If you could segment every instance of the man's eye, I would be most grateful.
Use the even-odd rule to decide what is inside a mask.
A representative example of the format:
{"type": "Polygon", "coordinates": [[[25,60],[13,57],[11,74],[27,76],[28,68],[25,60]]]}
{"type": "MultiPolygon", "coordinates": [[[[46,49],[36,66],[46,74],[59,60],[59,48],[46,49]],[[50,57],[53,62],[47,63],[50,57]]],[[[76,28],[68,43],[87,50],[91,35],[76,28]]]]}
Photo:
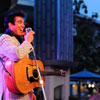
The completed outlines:
{"type": "Polygon", "coordinates": [[[23,23],[21,22],[23,21],[18,21],[19,24],[23,23]]]}

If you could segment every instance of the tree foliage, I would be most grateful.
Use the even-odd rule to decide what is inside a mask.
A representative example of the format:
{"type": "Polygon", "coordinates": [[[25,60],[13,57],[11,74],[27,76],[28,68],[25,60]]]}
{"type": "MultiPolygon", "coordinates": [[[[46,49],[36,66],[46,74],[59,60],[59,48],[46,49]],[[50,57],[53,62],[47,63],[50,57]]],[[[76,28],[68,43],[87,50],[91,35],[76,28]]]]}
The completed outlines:
{"type": "Polygon", "coordinates": [[[84,13],[86,14],[89,11],[86,11],[87,9],[87,7],[82,0],[79,0],[79,2],[76,0],[74,0],[73,6],[75,6],[73,11],[74,13],[74,28],[76,29],[77,33],[76,37],[75,35],[74,38],[74,61],[78,61],[80,64],[79,63],[79,68],[82,69],[86,68],[87,69],[95,72],[96,71],[100,72],[99,71],[98,69],[100,68],[100,25],[95,22],[94,18],[97,18],[98,16],[98,15],[96,12],[95,14],[90,17],[92,18],[88,18],[85,16],[83,17],[77,16],[80,15],[80,9],[83,8],[81,9],[86,8],[84,9],[85,11],[84,13]]]}

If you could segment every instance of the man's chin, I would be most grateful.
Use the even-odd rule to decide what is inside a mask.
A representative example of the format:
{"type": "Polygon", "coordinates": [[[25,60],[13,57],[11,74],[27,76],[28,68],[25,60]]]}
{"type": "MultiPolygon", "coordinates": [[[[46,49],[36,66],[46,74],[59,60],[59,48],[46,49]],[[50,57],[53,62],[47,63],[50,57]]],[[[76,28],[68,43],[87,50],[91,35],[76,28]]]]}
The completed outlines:
{"type": "Polygon", "coordinates": [[[21,36],[26,34],[26,32],[22,32],[21,35],[21,36]]]}
{"type": "Polygon", "coordinates": [[[22,36],[26,34],[25,32],[19,32],[21,33],[16,35],[21,36],[22,36]]]}

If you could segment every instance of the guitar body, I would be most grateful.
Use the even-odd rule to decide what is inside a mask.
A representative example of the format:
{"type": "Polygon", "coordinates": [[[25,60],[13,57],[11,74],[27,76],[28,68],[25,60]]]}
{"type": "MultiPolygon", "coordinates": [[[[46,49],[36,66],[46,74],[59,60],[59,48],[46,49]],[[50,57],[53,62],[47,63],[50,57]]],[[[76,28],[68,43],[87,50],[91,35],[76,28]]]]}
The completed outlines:
{"type": "MultiPolygon", "coordinates": [[[[24,58],[20,60],[17,62],[13,62],[10,60],[8,60],[5,64],[5,66],[7,70],[11,75],[11,77],[6,71],[5,74],[5,78],[7,86],[10,91],[14,93],[18,94],[22,93],[20,94],[25,94],[29,92],[34,88],[37,87],[41,87],[40,81],[39,77],[37,73],[36,62],[35,60],[32,60],[27,57],[24,57],[24,58]]],[[[39,60],[37,60],[38,68],[39,66],[40,71],[44,71],[44,68],[42,62],[39,60]]],[[[44,78],[42,75],[43,85],[45,84],[44,79],[44,78]]]]}

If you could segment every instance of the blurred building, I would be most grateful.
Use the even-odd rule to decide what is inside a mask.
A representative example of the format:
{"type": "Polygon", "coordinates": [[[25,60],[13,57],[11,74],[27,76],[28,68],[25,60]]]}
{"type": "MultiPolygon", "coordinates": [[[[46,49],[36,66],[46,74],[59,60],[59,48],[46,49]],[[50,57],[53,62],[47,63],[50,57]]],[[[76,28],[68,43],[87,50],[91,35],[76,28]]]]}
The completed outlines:
{"type": "Polygon", "coordinates": [[[46,76],[45,79],[46,84],[45,86],[47,98],[47,100],[68,100],[69,96],[69,71],[68,69],[74,66],[73,61],[73,16],[72,5],[72,1],[70,0],[36,0],[35,5],[34,11],[35,11],[34,15],[35,18],[34,22],[35,21],[34,27],[36,34],[35,42],[36,44],[36,53],[39,58],[43,60],[45,66],[45,70],[48,71],[55,71],[55,69],[63,69],[67,71],[66,76],[66,77],[59,76],[61,77],[55,76],[46,76]]]}

